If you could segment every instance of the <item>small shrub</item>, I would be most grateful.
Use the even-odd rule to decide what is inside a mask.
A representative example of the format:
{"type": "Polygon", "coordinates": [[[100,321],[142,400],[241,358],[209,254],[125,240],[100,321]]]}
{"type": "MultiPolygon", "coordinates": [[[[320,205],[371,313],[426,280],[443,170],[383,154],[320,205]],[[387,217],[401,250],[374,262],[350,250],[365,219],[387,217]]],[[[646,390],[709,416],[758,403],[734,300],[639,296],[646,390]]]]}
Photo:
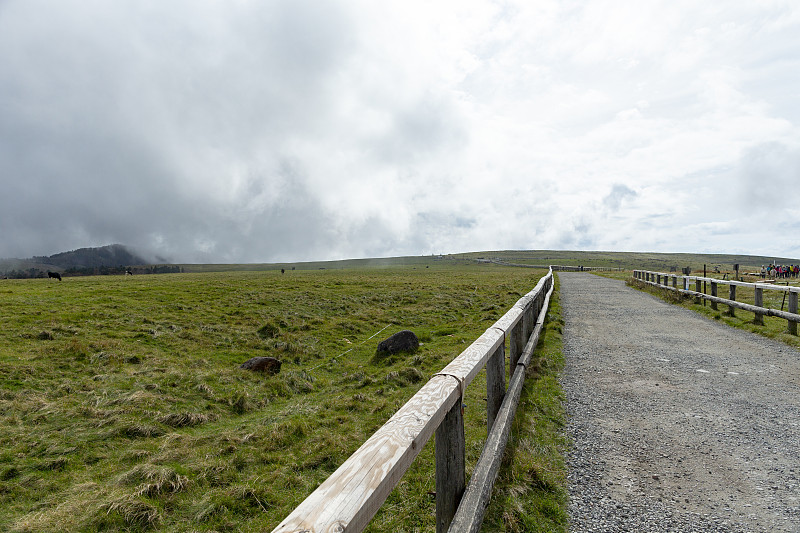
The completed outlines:
{"type": "Polygon", "coordinates": [[[228,399],[228,403],[236,414],[243,414],[249,411],[252,407],[252,401],[251,403],[247,394],[239,394],[228,399]]]}
{"type": "Polygon", "coordinates": [[[271,338],[277,338],[280,334],[280,330],[279,326],[271,322],[269,322],[257,330],[258,335],[262,338],[266,339],[271,338]]]}

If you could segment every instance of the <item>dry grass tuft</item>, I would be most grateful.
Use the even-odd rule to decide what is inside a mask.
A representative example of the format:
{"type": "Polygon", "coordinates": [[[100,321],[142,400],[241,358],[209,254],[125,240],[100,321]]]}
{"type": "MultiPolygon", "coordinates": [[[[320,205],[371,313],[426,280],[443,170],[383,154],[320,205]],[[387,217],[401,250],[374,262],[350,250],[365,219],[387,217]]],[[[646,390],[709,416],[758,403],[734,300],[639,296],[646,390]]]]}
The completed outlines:
{"type": "Polygon", "coordinates": [[[189,482],[188,477],[179,474],[174,470],[168,467],[146,463],[138,465],[124,474],[119,478],[119,484],[126,485],[138,485],[134,495],[137,496],[155,496],[166,493],[176,493],[186,488],[189,482]]]}
{"type": "Polygon", "coordinates": [[[200,425],[209,421],[210,419],[209,415],[198,413],[171,413],[159,417],[158,421],[166,425],[174,428],[189,427],[200,425]]]}
{"type": "Polygon", "coordinates": [[[131,422],[125,424],[117,430],[117,433],[122,436],[130,438],[148,438],[162,436],[165,432],[161,428],[145,424],[131,422]]]}
{"type": "Polygon", "coordinates": [[[130,526],[134,527],[149,528],[155,527],[160,519],[160,514],[157,508],[151,504],[135,496],[125,496],[100,507],[109,514],[115,513],[121,516],[124,521],[130,526]]]}

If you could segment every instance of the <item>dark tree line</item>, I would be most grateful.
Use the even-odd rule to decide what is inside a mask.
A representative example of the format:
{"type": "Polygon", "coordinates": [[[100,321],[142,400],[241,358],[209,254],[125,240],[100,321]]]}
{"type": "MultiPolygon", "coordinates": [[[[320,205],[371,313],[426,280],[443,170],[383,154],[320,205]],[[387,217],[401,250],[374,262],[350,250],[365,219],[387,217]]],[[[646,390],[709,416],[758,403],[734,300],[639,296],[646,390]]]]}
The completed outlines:
{"type": "MultiPolygon", "coordinates": [[[[63,271],[64,275],[69,276],[115,275],[124,275],[129,272],[136,275],[174,273],[180,273],[184,271],[180,266],[174,265],[160,265],[129,267],[121,266],[79,267],[72,267],[68,268],[63,271]]],[[[3,273],[2,277],[13,279],[22,279],[47,278],[47,272],[36,268],[13,270],[3,273]]]]}

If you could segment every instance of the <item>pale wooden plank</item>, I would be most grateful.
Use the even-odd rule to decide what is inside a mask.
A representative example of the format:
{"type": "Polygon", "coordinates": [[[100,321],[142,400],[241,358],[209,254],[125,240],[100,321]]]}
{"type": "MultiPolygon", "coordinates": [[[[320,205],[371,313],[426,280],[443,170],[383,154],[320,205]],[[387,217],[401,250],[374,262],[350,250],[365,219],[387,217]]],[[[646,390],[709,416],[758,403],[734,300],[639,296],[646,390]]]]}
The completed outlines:
{"type": "Polygon", "coordinates": [[[490,327],[500,329],[508,333],[521,319],[522,317],[523,310],[517,307],[512,307],[499,319],[490,327]]]}
{"type": "Polygon", "coordinates": [[[321,532],[336,531],[338,527],[359,531],[364,528],[426,443],[449,409],[461,399],[460,389],[456,380],[448,376],[435,376],[423,387],[325,481],[288,516],[275,528],[273,532],[321,532]]]}
{"type": "Polygon", "coordinates": [[[503,343],[505,336],[503,332],[495,329],[490,329],[485,332],[468,347],[455,359],[438,373],[443,374],[453,375],[462,381],[464,387],[468,386],[483,367],[488,359],[489,354],[494,353],[497,348],[503,343]]]}

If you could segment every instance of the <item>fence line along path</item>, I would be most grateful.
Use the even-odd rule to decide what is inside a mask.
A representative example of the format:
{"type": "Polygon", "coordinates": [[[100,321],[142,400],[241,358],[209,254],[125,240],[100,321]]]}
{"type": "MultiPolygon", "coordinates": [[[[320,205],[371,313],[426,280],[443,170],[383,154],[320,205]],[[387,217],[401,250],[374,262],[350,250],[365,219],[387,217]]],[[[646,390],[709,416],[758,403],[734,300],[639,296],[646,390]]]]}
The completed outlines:
{"type": "Polygon", "coordinates": [[[457,531],[478,531],[488,499],[480,496],[490,494],[497,472],[495,459],[502,456],[526,367],[541,330],[553,284],[553,275],[551,271],[501,318],[449,364],[431,379],[325,481],[276,527],[274,533],[359,532],[366,526],[432,435],[436,434],[436,532],[455,531],[449,526],[454,519],[458,521],[457,531]],[[473,475],[469,488],[465,486],[465,449],[462,404],[463,392],[485,365],[487,369],[487,390],[488,452],[483,453],[475,470],[483,475],[473,475]],[[511,387],[505,391],[505,364],[506,344],[508,348],[511,387]],[[470,498],[466,505],[462,499],[465,489],[470,498]]]}
{"type": "Polygon", "coordinates": [[[800,523],[800,352],[781,343],[729,327],[626,286],[623,282],[581,273],[560,273],[566,366],[562,379],[568,410],[567,432],[574,442],[568,454],[571,531],[669,531],[796,532],[800,523]]]}
{"type": "Polygon", "coordinates": [[[707,300],[711,302],[712,309],[718,310],[718,303],[728,306],[728,313],[733,317],[735,313],[735,309],[739,309],[754,313],[754,324],[764,325],[763,316],[770,316],[777,317],[787,320],[787,331],[793,335],[798,335],[798,324],[800,320],[798,313],[798,296],[800,292],[800,287],[775,285],[763,282],[751,283],[696,276],[682,276],[642,270],[633,270],[633,277],[643,283],[674,291],[695,297],[695,302],[699,304],[701,300],[707,300]],[[764,306],[764,290],[783,293],[785,304],[788,295],[788,307],[785,311],[764,306]],[[753,290],[753,304],[737,301],[737,287],[753,290]],[[728,298],[719,297],[719,285],[728,285],[728,298]],[[710,295],[705,292],[705,287],[710,287],[710,295]],[[690,290],[693,284],[694,290],[690,290]]]}

